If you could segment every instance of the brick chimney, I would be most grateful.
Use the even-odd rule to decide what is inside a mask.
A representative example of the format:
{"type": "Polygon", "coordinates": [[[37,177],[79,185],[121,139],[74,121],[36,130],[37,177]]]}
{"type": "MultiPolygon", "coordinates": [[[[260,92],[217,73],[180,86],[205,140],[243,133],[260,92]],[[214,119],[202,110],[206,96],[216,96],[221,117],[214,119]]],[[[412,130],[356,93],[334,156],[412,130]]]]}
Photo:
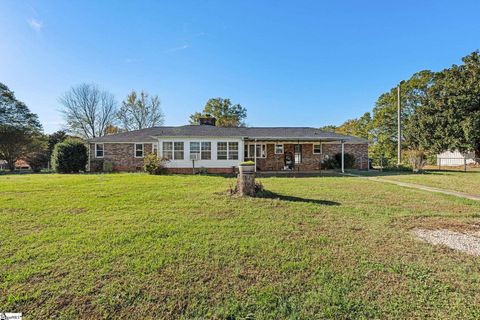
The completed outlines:
{"type": "Polygon", "coordinates": [[[199,118],[199,125],[206,125],[215,126],[216,124],[216,118],[212,116],[209,114],[205,114],[199,118]]]}

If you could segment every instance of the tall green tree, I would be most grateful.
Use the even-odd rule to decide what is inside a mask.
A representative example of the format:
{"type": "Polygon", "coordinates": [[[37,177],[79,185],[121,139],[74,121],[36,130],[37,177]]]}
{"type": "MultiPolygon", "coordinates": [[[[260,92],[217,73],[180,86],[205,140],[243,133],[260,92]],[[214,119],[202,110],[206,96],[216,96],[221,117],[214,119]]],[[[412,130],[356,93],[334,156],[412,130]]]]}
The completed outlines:
{"type": "MultiPolygon", "coordinates": [[[[387,161],[393,162],[397,156],[397,143],[398,139],[397,124],[397,86],[380,96],[377,101],[373,110],[373,115],[371,129],[371,135],[373,142],[369,151],[373,158],[383,158],[387,161]]],[[[403,148],[407,146],[412,142],[405,138],[413,137],[407,132],[411,127],[409,123],[416,110],[425,103],[426,93],[428,89],[434,81],[435,75],[432,71],[424,70],[413,75],[410,79],[401,82],[401,94],[400,98],[402,107],[401,111],[402,133],[403,148]]]]}
{"type": "Polygon", "coordinates": [[[428,88],[424,103],[417,111],[410,124],[411,140],[421,148],[437,153],[447,150],[458,150],[462,152],[475,151],[477,157],[480,157],[480,53],[476,51],[462,59],[463,65],[455,65],[436,74],[434,83],[428,88]]]}
{"type": "Polygon", "coordinates": [[[38,146],[38,142],[41,137],[42,127],[36,114],[32,113],[24,103],[16,99],[14,92],[9,89],[5,84],[0,83],[0,159],[5,160],[9,169],[12,171],[15,169],[15,162],[30,152],[34,151],[38,146]]]}
{"type": "Polygon", "coordinates": [[[62,142],[68,138],[67,132],[63,130],[59,130],[49,135],[48,136],[47,155],[50,160],[50,158],[53,152],[53,150],[56,144],[62,142]]]}
{"type": "Polygon", "coordinates": [[[336,131],[338,127],[335,125],[325,125],[319,128],[319,129],[323,131],[330,132],[336,132],[336,131]]]}
{"type": "Polygon", "coordinates": [[[343,134],[350,135],[366,139],[370,139],[371,137],[372,118],[369,112],[367,112],[358,119],[351,119],[346,121],[341,125],[339,127],[335,128],[335,132],[343,134]]]}
{"type": "Polygon", "coordinates": [[[142,90],[139,95],[133,90],[122,103],[121,107],[117,113],[117,116],[125,131],[139,130],[140,129],[163,125],[165,117],[161,108],[160,107],[160,99],[156,96],[151,96],[142,90]]]}
{"type": "Polygon", "coordinates": [[[213,98],[208,100],[202,112],[196,112],[190,116],[190,124],[198,124],[199,118],[206,114],[208,114],[216,118],[216,125],[223,127],[241,127],[246,125],[245,120],[247,116],[247,110],[239,104],[232,104],[230,99],[218,98],[213,98]]]}

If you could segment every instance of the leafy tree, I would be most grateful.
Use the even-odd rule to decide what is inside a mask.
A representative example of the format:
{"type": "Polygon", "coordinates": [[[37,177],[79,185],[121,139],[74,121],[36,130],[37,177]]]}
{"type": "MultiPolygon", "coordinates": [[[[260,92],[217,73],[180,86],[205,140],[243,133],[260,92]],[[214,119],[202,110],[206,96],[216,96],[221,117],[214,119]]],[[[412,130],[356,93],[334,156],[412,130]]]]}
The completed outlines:
{"type": "Polygon", "coordinates": [[[320,130],[328,132],[336,132],[336,131],[338,127],[334,125],[326,125],[324,126],[319,128],[320,130]]]}
{"type": "Polygon", "coordinates": [[[478,50],[462,59],[463,65],[455,65],[436,74],[434,83],[428,88],[425,102],[417,111],[410,125],[411,139],[420,148],[437,153],[447,150],[453,150],[457,149],[462,152],[475,151],[477,157],[480,157],[480,56],[478,50]]]}
{"type": "Polygon", "coordinates": [[[164,121],[164,115],[160,107],[160,101],[157,95],[150,97],[150,95],[142,90],[139,96],[135,91],[132,91],[122,103],[122,106],[118,112],[117,116],[123,127],[127,131],[136,130],[163,125],[164,121]]]}
{"type": "Polygon", "coordinates": [[[351,119],[346,121],[339,127],[335,128],[335,132],[343,134],[350,135],[366,139],[369,139],[371,136],[371,132],[372,121],[370,113],[368,111],[358,119],[351,119]]]}
{"type": "Polygon", "coordinates": [[[112,125],[110,125],[106,127],[105,131],[105,135],[109,135],[116,134],[122,132],[122,131],[118,126],[112,125]]]}
{"type": "Polygon", "coordinates": [[[9,169],[12,171],[15,169],[15,164],[16,160],[24,156],[28,153],[35,150],[38,146],[42,128],[37,115],[31,112],[27,106],[22,102],[17,100],[13,92],[4,84],[0,82],[0,159],[5,160],[9,169]]]}
{"type": "MultiPolygon", "coordinates": [[[[374,143],[370,148],[370,154],[375,158],[383,157],[387,163],[397,158],[397,143],[398,139],[397,124],[397,86],[388,92],[381,95],[378,99],[373,110],[373,115],[371,127],[371,137],[374,143]]],[[[401,107],[402,105],[401,119],[403,128],[402,133],[403,148],[412,142],[404,137],[412,137],[407,132],[411,127],[409,123],[413,114],[415,114],[416,110],[425,103],[426,92],[432,84],[434,80],[434,73],[428,70],[415,73],[409,80],[401,82],[401,107]]]]}
{"type": "Polygon", "coordinates": [[[68,138],[68,137],[67,133],[63,130],[59,130],[49,135],[48,136],[48,140],[47,155],[50,160],[51,155],[56,144],[62,142],[68,138]]]}
{"type": "Polygon", "coordinates": [[[207,114],[211,115],[216,118],[216,125],[223,127],[240,127],[245,126],[245,120],[247,116],[247,110],[239,104],[232,105],[230,99],[218,98],[213,98],[208,100],[202,112],[196,112],[190,116],[190,124],[198,124],[199,120],[203,115],[207,114]]]}
{"type": "Polygon", "coordinates": [[[48,156],[47,152],[43,151],[36,151],[38,152],[33,152],[26,155],[25,160],[29,165],[33,172],[40,172],[42,168],[46,168],[50,159],[48,156]]]}
{"type": "Polygon", "coordinates": [[[100,90],[97,85],[84,83],[72,88],[62,96],[59,100],[63,107],[62,112],[69,131],[82,137],[88,139],[105,135],[105,129],[110,125],[115,122],[116,110],[117,104],[113,95],[105,91],[100,90]]]}
{"type": "Polygon", "coordinates": [[[88,153],[87,148],[83,142],[77,139],[69,138],[55,145],[53,152],[51,161],[52,167],[56,172],[63,173],[77,173],[85,170],[87,164],[88,158],[88,153]]]}

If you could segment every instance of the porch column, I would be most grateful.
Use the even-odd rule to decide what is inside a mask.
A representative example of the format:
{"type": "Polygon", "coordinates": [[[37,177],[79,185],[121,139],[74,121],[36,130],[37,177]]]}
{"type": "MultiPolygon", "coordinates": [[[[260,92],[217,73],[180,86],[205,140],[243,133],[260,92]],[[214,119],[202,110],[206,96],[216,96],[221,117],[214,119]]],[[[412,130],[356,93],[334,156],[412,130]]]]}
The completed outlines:
{"type": "Polygon", "coordinates": [[[342,140],[341,143],[341,170],[343,174],[344,172],[344,140],[342,140]]]}
{"type": "Polygon", "coordinates": [[[257,169],[257,147],[256,149],[257,144],[255,143],[257,143],[257,139],[255,139],[254,146],[254,160],[255,166],[254,170],[256,173],[257,169]]]}
{"type": "MultiPolygon", "coordinates": [[[[91,149],[90,145],[91,145],[89,141],[88,144],[88,161],[87,166],[88,168],[87,169],[89,173],[91,170],[91,159],[90,161],[91,156],[90,155],[91,149]]],[[[49,159],[48,164],[49,170],[50,168],[50,161],[49,159]]]]}

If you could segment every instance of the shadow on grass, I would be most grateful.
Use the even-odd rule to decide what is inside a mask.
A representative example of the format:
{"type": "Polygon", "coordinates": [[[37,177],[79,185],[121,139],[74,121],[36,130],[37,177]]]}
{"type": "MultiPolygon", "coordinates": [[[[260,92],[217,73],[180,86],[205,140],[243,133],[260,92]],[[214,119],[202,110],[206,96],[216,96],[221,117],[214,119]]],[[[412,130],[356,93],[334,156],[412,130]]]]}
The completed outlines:
{"type": "Polygon", "coordinates": [[[339,206],[340,204],[339,202],[324,200],[305,198],[297,197],[293,196],[283,195],[269,191],[265,190],[261,191],[259,191],[256,196],[258,198],[262,198],[277,199],[282,201],[295,202],[312,203],[320,205],[331,206],[339,206]]]}

